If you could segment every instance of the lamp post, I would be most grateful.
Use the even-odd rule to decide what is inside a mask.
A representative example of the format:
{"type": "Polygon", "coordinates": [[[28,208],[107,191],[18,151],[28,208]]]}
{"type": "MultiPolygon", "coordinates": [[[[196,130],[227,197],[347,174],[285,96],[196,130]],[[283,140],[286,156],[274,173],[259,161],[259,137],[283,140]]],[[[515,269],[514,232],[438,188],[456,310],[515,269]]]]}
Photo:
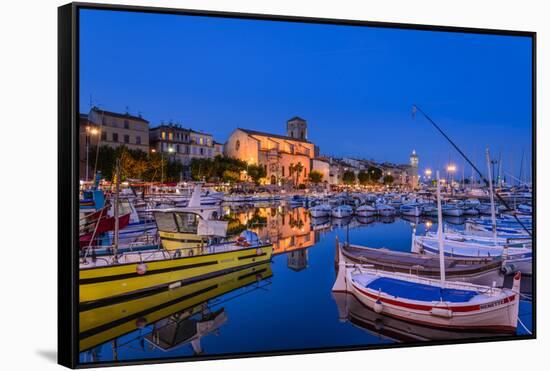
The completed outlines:
{"type": "Polygon", "coordinates": [[[89,179],[89,146],[91,139],[92,134],[94,136],[98,134],[99,130],[98,129],[94,127],[86,126],[86,138],[85,136],[86,144],[86,162],[85,175],[86,183],[89,179]]]}
{"type": "Polygon", "coordinates": [[[429,179],[431,179],[432,171],[431,169],[426,169],[425,172],[426,177],[429,179]]]}
{"type": "Polygon", "coordinates": [[[450,179],[449,184],[451,188],[451,195],[453,192],[453,186],[454,178],[454,174],[456,170],[456,166],[453,164],[449,164],[447,167],[447,171],[449,175],[450,173],[450,179]]]}
{"type": "MultiPolygon", "coordinates": [[[[164,152],[161,146],[161,183],[164,183],[164,159],[163,161],[164,155],[163,157],[164,152]]],[[[173,147],[169,146],[167,150],[168,153],[170,154],[174,152],[174,151],[173,147]]]]}

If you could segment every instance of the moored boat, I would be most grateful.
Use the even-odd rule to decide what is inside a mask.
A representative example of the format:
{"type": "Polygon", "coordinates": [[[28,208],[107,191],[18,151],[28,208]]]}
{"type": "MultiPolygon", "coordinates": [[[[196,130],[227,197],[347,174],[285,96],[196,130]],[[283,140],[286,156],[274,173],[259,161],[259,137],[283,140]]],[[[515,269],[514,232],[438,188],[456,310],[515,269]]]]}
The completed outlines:
{"type": "Polygon", "coordinates": [[[376,215],[377,211],[375,207],[368,205],[365,204],[360,206],[355,209],[355,213],[357,216],[364,217],[368,217],[376,215]]]}
{"type": "Polygon", "coordinates": [[[255,233],[248,231],[243,232],[235,241],[226,240],[227,222],[219,219],[219,208],[200,206],[200,186],[189,202],[190,206],[185,208],[157,210],[153,213],[157,224],[162,248],[158,249],[120,253],[115,248],[112,254],[97,258],[91,253],[83,255],[80,260],[79,283],[80,304],[117,297],[135,295],[142,291],[169,285],[175,282],[195,278],[222,271],[263,263],[271,259],[273,248],[271,243],[261,241],[255,233]]]}
{"type": "MultiPolygon", "coordinates": [[[[342,244],[337,241],[343,255],[347,262],[366,265],[382,271],[407,273],[429,278],[439,278],[441,273],[439,258],[433,255],[394,251],[383,248],[372,248],[363,246],[342,244]]],[[[503,287],[504,276],[501,272],[502,262],[501,257],[469,257],[459,258],[445,258],[445,269],[448,280],[466,282],[489,286],[503,287]]]]}
{"type": "Polygon", "coordinates": [[[346,218],[352,216],[353,212],[353,208],[351,206],[347,205],[339,205],[332,209],[331,213],[332,217],[337,218],[346,218]]]}

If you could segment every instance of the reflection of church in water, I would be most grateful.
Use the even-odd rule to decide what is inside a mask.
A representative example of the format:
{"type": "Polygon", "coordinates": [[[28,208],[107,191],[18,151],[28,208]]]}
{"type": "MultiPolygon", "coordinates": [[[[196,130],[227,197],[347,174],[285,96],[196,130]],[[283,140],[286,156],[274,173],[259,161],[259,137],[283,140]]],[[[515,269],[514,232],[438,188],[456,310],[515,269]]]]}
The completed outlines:
{"type": "Polygon", "coordinates": [[[249,226],[252,230],[256,232],[262,240],[270,240],[273,244],[273,255],[287,253],[287,261],[288,267],[296,271],[302,270],[307,267],[308,254],[307,249],[315,245],[319,238],[319,234],[311,228],[310,216],[307,210],[302,208],[289,209],[278,205],[278,207],[260,208],[252,209],[248,211],[237,215],[241,223],[249,226]],[[261,219],[261,223],[256,226],[248,222],[261,219]]]}

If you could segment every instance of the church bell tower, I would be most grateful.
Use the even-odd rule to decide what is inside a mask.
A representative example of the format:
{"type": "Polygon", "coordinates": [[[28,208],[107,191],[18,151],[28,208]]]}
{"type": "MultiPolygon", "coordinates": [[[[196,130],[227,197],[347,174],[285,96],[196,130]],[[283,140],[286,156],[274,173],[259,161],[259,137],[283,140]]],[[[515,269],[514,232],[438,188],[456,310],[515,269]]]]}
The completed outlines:
{"type": "Polygon", "coordinates": [[[307,124],[306,120],[296,116],[287,121],[287,136],[298,139],[303,140],[307,140],[307,124]]]}

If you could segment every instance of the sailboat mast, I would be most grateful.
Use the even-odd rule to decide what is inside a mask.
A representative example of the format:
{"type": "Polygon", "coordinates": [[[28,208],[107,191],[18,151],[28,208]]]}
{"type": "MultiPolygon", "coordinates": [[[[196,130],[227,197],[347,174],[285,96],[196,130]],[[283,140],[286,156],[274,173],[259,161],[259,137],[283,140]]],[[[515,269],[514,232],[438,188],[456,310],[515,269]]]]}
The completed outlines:
{"type": "Polygon", "coordinates": [[[493,183],[491,171],[491,163],[489,150],[487,147],[486,152],[486,156],[488,172],[488,178],[490,198],[491,212],[491,220],[493,237],[495,246],[497,245],[496,217],[495,206],[494,200],[493,183]]]}
{"type": "Polygon", "coordinates": [[[438,230],[437,234],[438,236],[439,250],[440,270],[441,286],[444,287],[446,278],[445,277],[445,263],[444,254],[443,231],[443,222],[441,202],[440,181],[440,176],[439,171],[436,172],[437,184],[437,202],[438,224],[438,230]]]}
{"type": "Polygon", "coordinates": [[[117,159],[116,164],[115,184],[114,207],[114,216],[115,220],[114,222],[115,226],[114,231],[114,239],[113,248],[115,259],[116,260],[119,244],[119,193],[120,187],[119,189],[120,181],[120,159],[117,159]]]}

